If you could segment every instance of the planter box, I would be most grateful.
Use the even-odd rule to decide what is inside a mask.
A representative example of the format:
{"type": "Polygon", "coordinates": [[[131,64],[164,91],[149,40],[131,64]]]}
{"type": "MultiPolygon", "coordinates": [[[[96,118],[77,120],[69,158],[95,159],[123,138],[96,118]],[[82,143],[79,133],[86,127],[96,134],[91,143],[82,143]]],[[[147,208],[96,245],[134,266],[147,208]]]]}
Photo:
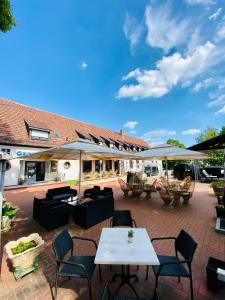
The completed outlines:
{"type": "Polygon", "coordinates": [[[7,254],[7,255],[11,262],[13,267],[13,272],[16,279],[18,279],[29,273],[38,269],[38,265],[39,247],[44,244],[44,242],[41,237],[38,233],[33,233],[26,237],[23,237],[15,241],[8,242],[5,246],[5,250],[7,254]],[[31,241],[34,240],[37,245],[38,246],[28,249],[21,253],[14,255],[13,254],[11,250],[13,248],[17,246],[21,241],[23,242],[27,242],[31,241]]]}
{"type": "Polygon", "coordinates": [[[213,189],[215,196],[219,197],[217,196],[223,196],[224,192],[223,191],[223,187],[214,187],[213,189]]]}
{"type": "Polygon", "coordinates": [[[225,270],[225,262],[212,257],[209,257],[208,263],[206,268],[207,280],[207,287],[211,290],[215,292],[217,291],[219,286],[222,284],[224,284],[224,282],[221,282],[217,273],[217,269],[220,268],[225,270]]]}
{"type": "Polygon", "coordinates": [[[225,219],[225,208],[222,206],[217,206],[215,207],[216,209],[217,218],[220,218],[225,219]]]}

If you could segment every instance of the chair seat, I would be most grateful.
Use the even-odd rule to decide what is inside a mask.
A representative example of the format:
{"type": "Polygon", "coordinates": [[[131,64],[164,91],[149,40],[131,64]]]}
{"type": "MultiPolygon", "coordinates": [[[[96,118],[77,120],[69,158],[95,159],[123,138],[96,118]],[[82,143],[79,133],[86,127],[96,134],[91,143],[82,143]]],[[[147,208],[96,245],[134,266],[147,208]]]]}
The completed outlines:
{"type": "MultiPolygon", "coordinates": [[[[161,270],[159,275],[162,276],[177,276],[186,277],[190,277],[188,272],[187,271],[184,266],[184,264],[175,264],[173,265],[167,265],[163,266],[161,270]]],[[[158,257],[160,264],[170,262],[178,262],[180,261],[178,257],[174,256],[164,256],[158,255],[158,257]]],[[[156,276],[160,266],[152,266],[153,270],[156,276]]]]}
{"type": "MultiPolygon", "coordinates": [[[[95,257],[93,256],[72,256],[66,261],[69,262],[82,264],[85,268],[89,277],[90,279],[95,269],[95,266],[94,261],[95,257]]],[[[85,272],[80,268],[76,266],[69,265],[63,264],[63,266],[58,273],[59,275],[64,276],[73,277],[77,277],[86,278],[87,276],[85,272]]]]}

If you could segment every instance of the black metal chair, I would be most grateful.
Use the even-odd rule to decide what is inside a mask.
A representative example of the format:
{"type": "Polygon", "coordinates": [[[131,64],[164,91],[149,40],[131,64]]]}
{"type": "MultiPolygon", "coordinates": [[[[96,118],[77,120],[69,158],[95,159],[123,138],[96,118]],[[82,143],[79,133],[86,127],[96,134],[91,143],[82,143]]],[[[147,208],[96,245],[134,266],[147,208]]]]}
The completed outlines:
{"type": "MultiPolygon", "coordinates": [[[[158,287],[158,280],[160,276],[171,276],[178,277],[178,281],[180,282],[180,278],[183,277],[190,278],[191,298],[193,300],[194,298],[193,288],[192,275],[192,270],[191,265],[195,251],[197,247],[197,244],[191,236],[185,231],[181,230],[178,236],[176,237],[152,238],[152,242],[156,240],[167,240],[171,239],[175,241],[175,256],[166,256],[158,255],[158,257],[160,264],[159,266],[152,266],[155,277],[156,275],[155,288],[156,290],[158,287]],[[183,258],[182,260],[178,256],[178,252],[183,258]],[[184,265],[188,266],[186,269],[184,265]]],[[[147,266],[146,277],[146,281],[148,278],[148,274],[149,266],[147,266]]]]}
{"type": "MultiPolygon", "coordinates": [[[[92,299],[91,286],[91,281],[95,268],[95,264],[94,262],[95,256],[73,256],[73,240],[80,240],[92,242],[97,250],[97,245],[95,241],[91,239],[75,236],[71,237],[67,230],[63,230],[54,240],[52,244],[56,260],[57,266],[56,272],[55,287],[55,300],[57,296],[58,277],[66,277],[83,278],[87,279],[88,282],[89,294],[90,299],[92,299]],[[63,259],[70,250],[71,256],[65,260],[63,259]]],[[[101,281],[101,270],[99,264],[99,276],[101,281]]]]}
{"type": "Polygon", "coordinates": [[[129,227],[137,227],[135,220],[132,218],[131,211],[129,210],[114,210],[114,214],[111,220],[110,221],[110,227],[124,226],[129,227]]]}
{"type": "MultiPolygon", "coordinates": [[[[115,294],[113,297],[111,294],[109,288],[110,281],[105,284],[101,298],[101,300],[150,300],[150,298],[136,297],[127,296],[120,294],[115,294]]],[[[152,300],[159,300],[157,288],[156,290],[155,288],[153,296],[151,299],[152,300]]]]}

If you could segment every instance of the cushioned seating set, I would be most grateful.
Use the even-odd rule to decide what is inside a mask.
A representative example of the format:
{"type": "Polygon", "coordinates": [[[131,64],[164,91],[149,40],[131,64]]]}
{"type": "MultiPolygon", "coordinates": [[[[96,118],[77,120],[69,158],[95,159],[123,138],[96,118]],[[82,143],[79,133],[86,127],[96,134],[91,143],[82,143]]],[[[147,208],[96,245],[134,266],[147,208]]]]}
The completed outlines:
{"type": "Polygon", "coordinates": [[[100,187],[96,186],[93,189],[89,189],[84,192],[85,197],[90,198],[83,203],[78,204],[75,206],[70,206],[67,202],[63,202],[73,196],[77,196],[77,191],[68,186],[64,187],[49,189],[46,194],[46,198],[42,199],[34,198],[33,207],[33,218],[41,225],[46,229],[50,231],[58,227],[68,224],[69,220],[69,214],[71,210],[74,218],[75,223],[80,226],[86,228],[86,229],[99,223],[113,216],[114,206],[114,201],[113,192],[111,188],[105,188],[101,191],[100,187]]]}

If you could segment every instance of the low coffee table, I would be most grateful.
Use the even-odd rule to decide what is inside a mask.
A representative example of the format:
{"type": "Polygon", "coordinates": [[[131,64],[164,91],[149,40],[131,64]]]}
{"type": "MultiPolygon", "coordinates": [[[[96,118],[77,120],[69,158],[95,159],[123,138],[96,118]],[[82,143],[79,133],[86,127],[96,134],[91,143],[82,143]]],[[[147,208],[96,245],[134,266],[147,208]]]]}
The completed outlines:
{"type": "Polygon", "coordinates": [[[115,274],[112,279],[121,278],[121,282],[116,292],[116,294],[125,283],[132,289],[134,293],[138,296],[136,291],[131,283],[131,279],[138,279],[136,275],[131,275],[129,265],[158,265],[160,264],[157,256],[147,232],[145,228],[132,228],[134,232],[134,237],[132,243],[128,243],[128,231],[131,230],[130,228],[103,228],[102,231],[97,251],[95,259],[95,264],[112,265],[122,265],[123,267],[122,274],[115,274]]]}

